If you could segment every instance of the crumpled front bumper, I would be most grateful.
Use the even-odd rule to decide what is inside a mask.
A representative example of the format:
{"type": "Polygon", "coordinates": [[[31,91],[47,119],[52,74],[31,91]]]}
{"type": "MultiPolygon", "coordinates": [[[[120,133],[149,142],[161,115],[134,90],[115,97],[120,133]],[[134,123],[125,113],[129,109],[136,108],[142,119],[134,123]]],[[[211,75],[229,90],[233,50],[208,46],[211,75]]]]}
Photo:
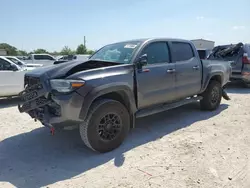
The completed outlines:
{"type": "Polygon", "coordinates": [[[55,95],[51,92],[49,87],[48,87],[43,83],[39,83],[34,85],[26,87],[24,91],[19,94],[22,102],[17,106],[21,114],[25,112],[29,114],[33,118],[40,121],[44,126],[51,127],[61,128],[79,124],[82,120],[78,118],[83,104],[84,98],[76,92],[71,93],[66,95],[60,94],[62,95],[55,95]]]}

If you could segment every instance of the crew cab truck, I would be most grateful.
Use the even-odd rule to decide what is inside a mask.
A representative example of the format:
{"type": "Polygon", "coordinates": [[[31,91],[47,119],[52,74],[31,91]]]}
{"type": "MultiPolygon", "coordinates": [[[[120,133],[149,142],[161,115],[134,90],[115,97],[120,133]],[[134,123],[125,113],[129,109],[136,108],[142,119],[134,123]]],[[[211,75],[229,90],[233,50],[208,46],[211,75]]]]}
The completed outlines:
{"type": "Polygon", "coordinates": [[[97,51],[86,61],[74,61],[53,66],[40,68],[39,71],[35,70],[25,75],[25,90],[19,94],[23,100],[18,106],[20,112],[26,112],[33,118],[38,120],[44,125],[54,130],[61,128],[67,129],[77,127],[79,128],[80,135],[85,145],[95,151],[102,152],[108,152],[118,147],[123,141],[131,128],[135,127],[135,118],[139,118],[181,106],[193,102],[200,101],[200,105],[203,110],[215,110],[220,106],[222,95],[225,99],[229,99],[224,90],[224,85],[229,81],[229,77],[231,73],[231,67],[229,63],[217,61],[201,61],[197,52],[194,46],[190,41],[178,39],[147,39],[133,40],[111,44],[103,47],[97,51]]]}

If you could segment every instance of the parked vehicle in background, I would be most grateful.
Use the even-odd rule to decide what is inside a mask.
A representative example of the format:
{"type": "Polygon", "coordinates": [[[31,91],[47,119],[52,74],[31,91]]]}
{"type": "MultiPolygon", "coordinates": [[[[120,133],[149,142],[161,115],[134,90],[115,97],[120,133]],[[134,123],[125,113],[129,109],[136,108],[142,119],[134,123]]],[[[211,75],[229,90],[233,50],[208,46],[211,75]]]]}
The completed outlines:
{"type": "Polygon", "coordinates": [[[58,58],[57,59],[54,63],[55,64],[59,64],[64,63],[70,61],[74,59],[74,55],[63,55],[65,56],[61,56],[58,58]]]}
{"type": "Polygon", "coordinates": [[[56,58],[58,61],[63,60],[68,60],[68,55],[64,55],[62,56],[57,56],[56,58]]]}
{"type": "Polygon", "coordinates": [[[14,56],[16,57],[20,60],[25,60],[29,57],[27,56],[14,56]]]}
{"type": "Polygon", "coordinates": [[[231,68],[230,64],[223,61],[218,61],[200,60],[198,53],[194,46],[190,41],[177,39],[146,39],[121,42],[105,46],[96,52],[86,61],[74,61],[56,66],[46,67],[25,74],[25,82],[26,88],[20,95],[24,102],[18,105],[20,113],[27,112],[31,117],[40,121],[44,125],[51,128],[52,133],[55,128],[67,128],[79,127],[81,137],[86,146],[96,151],[103,152],[108,152],[118,147],[123,141],[131,128],[135,127],[135,118],[142,117],[174,108],[193,102],[200,101],[201,109],[211,111],[216,110],[220,105],[222,95],[225,99],[229,99],[223,88],[228,81],[231,72],[231,68]]]}
{"type": "Polygon", "coordinates": [[[57,59],[54,63],[55,64],[59,64],[74,60],[86,61],[88,60],[90,56],[89,54],[84,54],[86,55],[71,55],[63,56],[57,59]]]}
{"type": "Polygon", "coordinates": [[[213,50],[205,49],[197,49],[200,59],[204,60],[207,59],[207,58],[210,54],[212,51],[213,50]]]}
{"type": "Polygon", "coordinates": [[[9,60],[23,68],[26,68],[28,70],[32,70],[36,68],[44,66],[41,64],[37,64],[27,63],[23,61],[22,61],[18,58],[14,56],[3,56],[8,59],[9,59],[9,60]]]}
{"type": "Polygon", "coordinates": [[[79,54],[81,55],[76,55],[74,56],[74,60],[77,60],[84,61],[88,60],[91,55],[87,54],[79,54]]]}
{"type": "Polygon", "coordinates": [[[30,55],[29,55],[27,60],[23,60],[27,63],[30,64],[43,64],[41,65],[46,66],[53,65],[56,60],[56,58],[49,54],[32,54],[30,55]]]}
{"type": "Polygon", "coordinates": [[[27,69],[23,67],[21,67],[4,57],[2,56],[0,56],[0,97],[2,97],[17,96],[24,88],[24,76],[27,71],[27,69]]]}
{"type": "Polygon", "coordinates": [[[219,60],[230,61],[232,66],[232,74],[230,80],[238,80],[242,81],[245,85],[246,87],[250,87],[250,44],[237,43],[239,44],[235,44],[227,45],[217,46],[213,49],[211,54],[209,55],[208,59],[213,60],[219,60]]]}

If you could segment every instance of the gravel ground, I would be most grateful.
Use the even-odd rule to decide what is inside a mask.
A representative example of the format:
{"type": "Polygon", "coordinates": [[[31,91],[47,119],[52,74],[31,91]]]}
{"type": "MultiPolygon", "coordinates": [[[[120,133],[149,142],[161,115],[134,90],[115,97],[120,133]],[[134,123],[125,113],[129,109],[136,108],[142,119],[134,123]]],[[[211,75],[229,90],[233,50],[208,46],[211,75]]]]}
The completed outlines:
{"type": "Polygon", "coordinates": [[[139,187],[143,188],[150,187],[178,188],[187,187],[194,188],[198,187],[213,188],[250,188],[249,148],[250,142],[250,89],[229,87],[228,92],[232,100],[228,101],[223,100],[219,109],[214,112],[200,112],[198,104],[193,104],[145,118],[137,120],[137,128],[132,131],[122,146],[113,152],[102,154],[95,153],[85,148],[77,131],[69,131],[57,132],[55,136],[51,136],[48,130],[32,120],[25,114],[20,114],[16,106],[17,100],[0,100],[0,187],[20,187],[25,188],[48,187],[79,187],[113,187],[139,187]]]}

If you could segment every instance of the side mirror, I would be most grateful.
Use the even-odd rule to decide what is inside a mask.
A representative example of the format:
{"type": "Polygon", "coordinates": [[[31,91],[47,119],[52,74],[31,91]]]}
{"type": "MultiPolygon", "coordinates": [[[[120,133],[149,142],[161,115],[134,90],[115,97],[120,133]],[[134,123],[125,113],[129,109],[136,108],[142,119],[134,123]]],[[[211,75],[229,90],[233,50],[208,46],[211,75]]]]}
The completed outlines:
{"type": "Polygon", "coordinates": [[[148,60],[147,55],[148,54],[143,54],[145,55],[140,56],[136,62],[137,65],[140,70],[143,66],[147,65],[148,60]]]}

